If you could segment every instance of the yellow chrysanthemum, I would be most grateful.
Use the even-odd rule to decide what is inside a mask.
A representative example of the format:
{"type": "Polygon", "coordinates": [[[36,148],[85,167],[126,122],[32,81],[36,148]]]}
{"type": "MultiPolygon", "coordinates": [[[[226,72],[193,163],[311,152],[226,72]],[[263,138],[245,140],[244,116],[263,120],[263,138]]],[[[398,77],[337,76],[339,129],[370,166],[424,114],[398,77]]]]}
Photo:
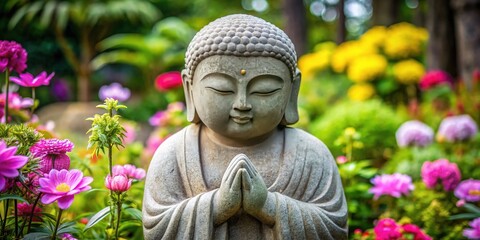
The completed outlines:
{"type": "Polygon", "coordinates": [[[425,74],[425,69],[423,65],[417,61],[412,59],[408,60],[400,61],[393,66],[393,73],[396,80],[401,83],[406,84],[413,84],[419,82],[420,78],[425,74]]]}
{"type": "Polygon", "coordinates": [[[367,55],[359,57],[353,60],[350,64],[347,71],[347,75],[350,80],[357,83],[362,82],[371,81],[379,77],[383,76],[386,70],[387,66],[387,61],[384,56],[377,54],[370,54],[372,55],[367,55]]]}
{"type": "Polygon", "coordinates": [[[392,59],[403,59],[420,55],[423,49],[424,44],[428,37],[428,34],[426,30],[422,28],[419,28],[411,24],[407,23],[399,23],[389,27],[387,31],[387,36],[385,40],[384,47],[384,51],[387,56],[392,59]]]}
{"type": "Polygon", "coordinates": [[[322,51],[306,54],[300,57],[298,62],[298,66],[302,74],[303,78],[308,80],[308,79],[312,78],[315,74],[316,73],[325,69],[330,65],[330,60],[332,53],[332,51],[328,50],[322,50],[322,51]]]}
{"type": "Polygon", "coordinates": [[[356,101],[363,101],[369,99],[375,95],[375,91],[374,87],[370,84],[366,83],[362,83],[358,84],[355,84],[349,88],[347,94],[349,98],[350,99],[356,101]]]}
{"type": "Polygon", "coordinates": [[[375,26],[370,29],[363,34],[360,38],[361,41],[374,46],[379,47],[383,46],[387,33],[387,28],[384,26],[375,26]]]}
{"type": "Polygon", "coordinates": [[[350,41],[343,43],[336,48],[332,55],[331,64],[333,70],[338,73],[341,73],[345,71],[352,60],[360,56],[375,54],[377,53],[377,49],[375,46],[359,41],[350,41]]]}

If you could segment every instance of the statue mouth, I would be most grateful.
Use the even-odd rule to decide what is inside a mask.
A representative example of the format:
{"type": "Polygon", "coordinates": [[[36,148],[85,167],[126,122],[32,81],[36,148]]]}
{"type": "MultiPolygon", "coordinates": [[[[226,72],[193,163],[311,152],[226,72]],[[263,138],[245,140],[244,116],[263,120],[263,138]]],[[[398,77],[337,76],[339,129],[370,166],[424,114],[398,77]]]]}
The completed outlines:
{"type": "Polygon", "coordinates": [[[235,123],[242,124],[246,124],[250,122],[252,118],[247,116],[231,116],[231,118],[235,123]]]}

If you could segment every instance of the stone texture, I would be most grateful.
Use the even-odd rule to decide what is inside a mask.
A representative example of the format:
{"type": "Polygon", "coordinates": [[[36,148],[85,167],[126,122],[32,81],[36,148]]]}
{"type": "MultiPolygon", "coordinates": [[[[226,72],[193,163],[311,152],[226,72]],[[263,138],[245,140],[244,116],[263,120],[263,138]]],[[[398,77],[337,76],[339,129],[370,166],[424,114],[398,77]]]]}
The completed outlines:
{"type": "Polygon", "coordinates": [[[298,122],[297,101],[300,76],[291,42],[282,31],[270,24],[253,16],[243,15],[234,15],[221,18],[222,25],[209,24],[199,32],[190,45],[187,55],[187,63],[183,75],[188,117],[192,124],[169,138],[158,148],[150,164],[147,174],[142,212],[145,239],[347,239],[347,206],[339,173],[332,155],[322,142],[304,131],[286,126],[298,122]],[[243,52],[270,49],[268,44],[258,46],[255,44],[272,42],[277,41],[271,49],[276,55],[245,55],[243,52]],[[220,54],[210,52],[212,48],[221,50],[220,54]],[[204,52],[209,52],[205,58],[199,58],[204,52]],[[237,47],[244,41],[245,49],[237,47]],[[265,34],[264,29],[269,29],[269,35],[265,34]],[[229,50],[233,54],[223,54],[229,50]]]}

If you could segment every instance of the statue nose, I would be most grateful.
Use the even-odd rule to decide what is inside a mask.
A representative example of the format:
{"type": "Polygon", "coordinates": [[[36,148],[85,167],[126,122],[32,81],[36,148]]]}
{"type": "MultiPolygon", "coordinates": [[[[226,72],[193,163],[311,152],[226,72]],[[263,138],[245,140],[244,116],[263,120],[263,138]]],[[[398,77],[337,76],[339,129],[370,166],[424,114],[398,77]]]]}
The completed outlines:
{"type": "Polygon", "coordinates": [[[234,103],[233,108],[237,110],[243,111],[247,111],[252,109],[252,106],[249,102],[248,104],[247,97],[245,96],[238,96],[234,103]]]}

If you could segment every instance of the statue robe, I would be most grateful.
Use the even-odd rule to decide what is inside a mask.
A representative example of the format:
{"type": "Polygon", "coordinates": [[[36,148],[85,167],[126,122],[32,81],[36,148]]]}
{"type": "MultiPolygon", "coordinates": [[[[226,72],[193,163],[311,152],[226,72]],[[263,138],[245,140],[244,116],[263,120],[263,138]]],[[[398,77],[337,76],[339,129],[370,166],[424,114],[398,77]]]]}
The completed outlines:
{"type": "Polygon", "coordinates": [[[199,148],[199,140],[200,124],[192,124],[169,138],[158,148],[149,167],[146,180],[143,205],[143,222],[145,239],[280,239],[347,239],[347,206],[338,170],[331,153],[321,141],[302,130],[291,128],[284,128],[285,153],[275,181],[267,190],[276,196],[276,213],[274,226],[268,226],[245,213],[218,226],[214,226],[212,213],[213,197],[219,186],[214,189],[207,189],[202,173],[199,148]]]}

